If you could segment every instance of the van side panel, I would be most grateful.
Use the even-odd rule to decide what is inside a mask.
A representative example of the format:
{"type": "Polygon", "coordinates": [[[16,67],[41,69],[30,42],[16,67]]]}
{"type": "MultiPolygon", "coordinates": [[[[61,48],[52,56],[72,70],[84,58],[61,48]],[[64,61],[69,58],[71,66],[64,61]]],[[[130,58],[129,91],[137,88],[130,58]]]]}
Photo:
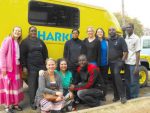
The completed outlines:
{"type": "MultiPolygon", "coordinates": [[[[34,1],[35,2],[53,3],[53,4],[66,6],[71,7],[78,8],[79,12],[79,19],[80,23],[79,25],[80,35],[79,37],[83,40],[87,35],[86,31],[88,26],[93,26],[96,30],[98,27],[102,27],[105,31],[107,37],[108,35],[108,29],[110,26],[114,26],[120,33],[121,31],[120,27],[118,23],[110,13],[103,9],[102,10],[100,9],[82,5],[71,2],[70,3],[66,1],[50,0],[6,0],[2,1],[2,0],[0,2],[0,12],[2,15],[0,19],[0,44],[1,44],[4,38],[10,34],[13,27],[17,25],[21,27],[22,29],[23,34],[23,38],[27,37],[28,33],[28,29],[31,24],[28,21],[29,17],[28,17],[30,9],[29,8],[29,3],[34,1]]],[[[63,56],[64,43],[68,40],[70,40],[72,36],[71,35],[72,28],[66,28],[50,26],[38,25],[35,24],[38,30],[38,38],[42,39],[46,44],[49,53],[49,57],[55,58],[55,59],[59,58],[63,56]]]]}
{"type": "Polygon", "coordinates": [[[18,26],[22,27],[23,31],[23,37],[25,37],[28,31],[28,27],[29,25],[27,19],[28,4],[28,0],[4,0],[6,1],[1,0],[0,3],[0,12],[1,16],[0,21],[0,44],[2,43],[3,39],[7,36],[12,32],[12,28],[17,25],[18,26]]]}

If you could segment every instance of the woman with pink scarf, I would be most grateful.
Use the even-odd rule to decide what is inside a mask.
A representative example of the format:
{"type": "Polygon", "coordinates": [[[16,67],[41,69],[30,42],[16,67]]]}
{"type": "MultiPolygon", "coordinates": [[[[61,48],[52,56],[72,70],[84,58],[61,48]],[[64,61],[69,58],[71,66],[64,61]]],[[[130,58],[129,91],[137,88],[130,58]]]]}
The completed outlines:
{"type": "Polygon", "coordinates": [[[17,26],[18,27],[14,27],[11,35],[6,38],[5,39],[2,44],[1,46],[0,55],[0,104],[5,105],[5,109],[6,113],[14,113],[13,109],[14,110],[21,111],[22,109],[19,105],[19,104],[23,99],[22,85],[21,74],[21,68],[19,59],[20,59],[19,41],[21,40],[22,32],[21,28],[17,26]]]}

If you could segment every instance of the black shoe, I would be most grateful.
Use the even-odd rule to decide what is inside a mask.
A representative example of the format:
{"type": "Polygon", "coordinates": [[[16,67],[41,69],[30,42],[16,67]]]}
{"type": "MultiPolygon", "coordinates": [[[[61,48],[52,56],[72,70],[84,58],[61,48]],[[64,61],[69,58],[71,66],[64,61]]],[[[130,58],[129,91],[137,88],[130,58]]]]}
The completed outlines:
{"type": "Polygon", "coordinates": [[[32,104],[30,105],[32,110],[36,110],[37,108],[38,107],[34,104],[32,104]]]}
{"type": "Polygon", "coordinates": [[[117,98],[113,98],[113,100],[111,101],[116,102],[120,100],[121,99],[117,98]]]}
{"type": "Polygon", "coordinates": [[[106,101],[106,97],[104,97],[99,100],[103,101],[106,101]]]}
{"type": "Polygon", "coordinates": [[[127,101],[126,97],[122,97],[124,98],[120,98],[122,99],[120,100],[122,104],[125,104],[127,101]]]}
{"type": "Polygon", "coordinates": [[[18,111],[22,111],[23,110],[21,106],[17,105],[13,105],[12,108],[13,109],[18,111]]]}

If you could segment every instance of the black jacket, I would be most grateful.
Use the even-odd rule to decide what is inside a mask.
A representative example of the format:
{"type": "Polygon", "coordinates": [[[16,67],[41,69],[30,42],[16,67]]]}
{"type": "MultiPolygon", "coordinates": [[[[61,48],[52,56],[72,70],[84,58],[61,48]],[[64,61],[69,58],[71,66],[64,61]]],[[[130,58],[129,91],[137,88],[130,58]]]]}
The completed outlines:
{"type": "Polygon", "coordinates": [[[86,54],[86,49],[83,43],[80,39],[75,39],[77,40],[74,39],[72,39],[70,40],[65,43],[64,50],[64,57],[68,62],[68,69],[75,70],[76,70],[76,69],[78,66],[78,57],[82,54],[86,54]]]}
{"type": "Polygon", "coordinates": [[[44,66],[45,68],[45,61],[47,57],[48,59],[48,53],[47,48],[44,42],[41,40],[37,38],[38,39],[32,39],[28,37],[22,41],[20,47],[20,55],[21,53],[20,57],[22,66],[27,68],[31,68],[36,70],[43,69],[44,66]]]}

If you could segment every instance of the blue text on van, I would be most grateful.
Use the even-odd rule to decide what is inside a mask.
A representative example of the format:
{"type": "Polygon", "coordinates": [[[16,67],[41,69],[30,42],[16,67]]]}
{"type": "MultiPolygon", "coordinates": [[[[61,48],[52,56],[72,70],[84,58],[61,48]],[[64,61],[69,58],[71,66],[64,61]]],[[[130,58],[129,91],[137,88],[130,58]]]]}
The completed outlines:
{"type": "Polygon", "coordinates": [[[48,33],[45,31],[38,31],[38,38],[42,39],[40,40],[49,41],[56,41],[63,42],[71,39],[72,38],[72,34],[63,33],[59,32],[53,32],[55,33],[49,32],[48,33]]]}

